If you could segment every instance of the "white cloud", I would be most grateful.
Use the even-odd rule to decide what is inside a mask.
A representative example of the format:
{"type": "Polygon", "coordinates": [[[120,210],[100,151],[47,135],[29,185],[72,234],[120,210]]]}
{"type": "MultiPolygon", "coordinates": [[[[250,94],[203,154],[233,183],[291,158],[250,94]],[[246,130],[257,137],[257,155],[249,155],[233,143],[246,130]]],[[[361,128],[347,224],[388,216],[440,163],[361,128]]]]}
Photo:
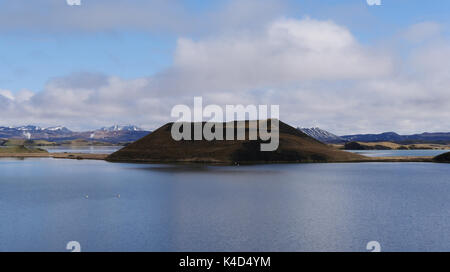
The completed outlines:
{"type": "Polygon", "coordinates": [[[278,86],[306,80],[329,80],[375,78],[384,76],[392,70],[392,63],[388,57],[360,46],[348,30],[330,21],[319,21],[306,18],[302,20],[284,19],[278,20],[269,25],[264,32],[251,35],[247,32],[227,35],[199,41],[195,41],[188,39],[179,39],[175,55],[175,69],[185,77],[187,82],[181,86],[194,90],[262,88],[270,86],[278,86]]]}
{"type": "Polygon", "coordinates": [[[0,96],[4,96],[2,97],[12,100],[14,100],[14,96],[10,90],[4,90],[0,89],[0,96]]]}
{"type": "Polygon", "coordinates": [[[406,39],[412,42],[420,42],[425,41],[429,39],[434,38],[440,35],[442,30],[442,26],[439,24],[435,22],[420,22],[422,23],[415,24],[409,27],[403,34],[406,39]]]}
{"type": "Polygon", "coordinates": [[[33,123],[45,125],[64,124],[72,128],[92,128],[114,123],[132,123],[149,128],[154,128],[170,120],[171,107],[180,103],[192,105],[193,96],[202,95],[206,104],[280,104],[281,119],[294,125],[309,126],[318,125],[338,134],[365,132],[378,132],[394,130],[403,133],[426,131],[450,131],[450,93],[447,89],[450,85],[449,66],[444,60],[450,58],[450,43],[440,38],[438,43],[426,44],[415,49],[401,61],[387,52],[361,45],[348,29],[331,21],[320,21],[307,18],[299,20],[285,18],[273,21],[261,29],[231,33],[226,30],[223,34],[195,40],[186,38],[179,38],[172,67],[152,77],[127,80],[118,77],[92,74],[78,74],[50,80],[43,90],[35,94],[25,91],[18,94],[3,91],[0,95],[3,120],[13,123],[33,123]]]}

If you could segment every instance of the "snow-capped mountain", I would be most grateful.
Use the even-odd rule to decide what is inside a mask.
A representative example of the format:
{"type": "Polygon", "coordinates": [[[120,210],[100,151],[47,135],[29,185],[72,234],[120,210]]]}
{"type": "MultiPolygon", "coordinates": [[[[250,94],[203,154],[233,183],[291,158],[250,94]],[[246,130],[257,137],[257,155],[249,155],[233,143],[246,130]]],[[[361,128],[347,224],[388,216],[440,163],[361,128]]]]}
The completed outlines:
{"type": "Polygon", "coordinates": [[[29,125],[25,126],[18,127],[15,129],[22,131],[40,131],[44,130],[40,127],[38,126],[29,125]]]}
{"type": "Polygon", "coordinates": [[[116,125],[95,130],[80,132],[74,132],[63,126],[57,126],[45,128],[28,124],[27,126],[13,127],[0,127],[0,138],[7,139],[15,138],[18,139],[37,140],[62,141],[79,139],[100,141],[112,143],[124,143],[136,141],[150,133],[149,131],[145,131],[138,127],[133,125],[116,125]]]}
{"type": "Polygon", "coordinates": [[[322,142],[327,143],[342,143],[354,141],[365,142],[385,142],[406,143],[410,144],[415,143],[435,143],[446,144],[450,143],[450,133],[448,132],[425,133],[409,135],[400,135],[394,132],[386,132],[378,134],[362,134],[350,135],[338,136],[322,129],[315,127],[317,128],[297,128],[304,133],[322,142]]]}
{"type": "Polygon", "coordinates": [[[144,130],[136,126],[132,125],[113,125],[115,126],[108,127],[104,127],[99,130],[103,131],[142,131],[144,130]]]}
{"type": "Polygon", "coordinates": [[[32,132],[51,131],[61,131],[70,132],[70,130],[65,127],[61,126],[52,127],[44,128],[38,126],[32,125],[26,125],[28,126],[11,127],[13,126],[5,127],[0,127],[0,131],[28,131],[32,132]]]}
{"type": "Polygon", "coordinates": [[[313,128],[297,128],[301,131],[311,137],[324,143],[341,143],[346,142],[346,140],[334,134],[322,129],[321,129],[317,127],[313,128]]]}
{"type": "Polygon", "coordinates": [[[119,142],[123,143],[126,142],[132,142],[137,140],[151,133],[142,129],[134,125],[115,125],[110,127],[104,127],[100,129],[89,132],[89,135],[85,135],[91,140],[95,140],[118,143],[119,142]]]}
{"type": "Polygon", "coordinates": [[[71,132],[68,128],[61,126],[57,126],[53,127],[49,127],[44,130],[50,131],[67,132],[65,133],[70,132],[71,132]]]}
{"type": "Polygon", "coordinates": [[[66,128],[61,126],[57,127],[42,128],[42,127],[31,125],[15,127],[0,127],[0,138],[12,138],[35,139],[48,139],[53,137],[57,137],[66,136],[72,134],[73,132],[66,128]]]}

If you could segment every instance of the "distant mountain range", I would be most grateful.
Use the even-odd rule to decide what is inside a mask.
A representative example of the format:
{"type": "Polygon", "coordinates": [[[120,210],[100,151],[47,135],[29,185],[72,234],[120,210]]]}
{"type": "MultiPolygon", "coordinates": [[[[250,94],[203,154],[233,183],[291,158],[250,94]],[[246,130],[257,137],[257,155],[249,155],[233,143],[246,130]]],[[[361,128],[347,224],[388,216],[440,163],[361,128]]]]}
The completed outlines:
{"type": "Polygon", "coordinates": [[[133,125],[116,125],[109,127],[104,127],[96,130],[80,132],[75,132],[65,127],[61,126],[42,128],[38,126],[28,125],[29,126],[13,127],[0,127],[0,138],[9,139],[19,139],[42,140],[52,141],[56,142],[79,139],[100,141],[117,144],[118,143],[126,143],[133,142],[151,133],[133,125]]]}
{"type": "MultiPolygon", "coordinates": [[[[44,128],[31,125],[16,127],[4,127],[0,126],[0,139],[19,139],[44,140],[56,142],[79,139],[104,142],[116,144],[133,142],[149,134],[150,132],[133,125],[116,125],[109,127],[103,127],[95,130],[79,132],[75,132],[63,126],[57,126],[44,128]]],[[[409,135],[401,135],[394,132],[388,132],[377,134],[360,134],[339,136],[322,129],[316,127],[314,128],[297,128],[302,132],[311,137],[325,143],[336,144],[355,141],[362,142],[392,142],[402,144],[431,143],[450,144],[450,132],[432,133],[425,133],[409,135]]]]}
{"type": "Polygon", "coordinates": [[[350,135],[340,136],[344,139],[348,141],[373,142],[381,142],[386,141],[405,144],[424,143],[433,143],[450,144],[450,132],[445,132],[429,133],[427,132],[419,134],[407,135],[400,135],[394,132],[386,132],[379,134],[366,134],[350,135]]]}
{"type": "Polygon", "coordinates": [[[401,135],[394,132],[388,132],[377,134],[362,134],[350,135],[338,136],[325,130],[315,127],[317,128],[297,128],[302,132],[322,142],[327,143],[342,143],[355,141],[362,142],[392,142],[402,144],[432,143],[450,144],[450,132],[425,133],[409,135],[401,135]]]}

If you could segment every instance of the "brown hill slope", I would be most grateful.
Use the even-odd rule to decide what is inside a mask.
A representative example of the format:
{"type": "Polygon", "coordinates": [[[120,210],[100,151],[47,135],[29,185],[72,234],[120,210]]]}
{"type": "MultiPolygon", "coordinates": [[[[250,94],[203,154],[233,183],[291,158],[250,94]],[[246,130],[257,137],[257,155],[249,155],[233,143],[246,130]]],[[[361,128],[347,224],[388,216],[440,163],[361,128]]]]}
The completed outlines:
{"type": "MultiPolygon", "coordinates": [[[[332,162],[361,161],[366,157],[334,149],[310,137],[296,129],[280,121],[279,124],[279,146],[276,151],[266,152],[260,151],[261,140],[214,140],[210,141],[204,140],[186,140],[176,141],[171,138],[171,128],[173,123],[169,123],[161,127],[149,135],[110,155],[107,159],[108,161],[123,162],[150,162],[154,163],[185,162],[218,163],[224,164],[247,163],[304,162],[332,162]]],[[[247,120],[246,125],[246,135],[248,135],[248,128],[249,124],[247,120]]]]}
{"type": "Polygon", "coordinates": [[[437,162],[446,163],[450,163],[450,152],[446,153],[445,153],[438,156],[434,157],[433,161],[437,162]]]}

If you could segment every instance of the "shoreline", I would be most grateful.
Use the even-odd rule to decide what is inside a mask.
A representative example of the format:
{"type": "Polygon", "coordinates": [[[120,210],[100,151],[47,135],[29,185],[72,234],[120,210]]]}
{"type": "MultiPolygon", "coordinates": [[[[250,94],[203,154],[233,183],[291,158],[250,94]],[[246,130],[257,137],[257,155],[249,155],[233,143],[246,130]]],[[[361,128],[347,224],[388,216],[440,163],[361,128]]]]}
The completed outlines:
{"type": "MultiPolygon", "coordinates": [[[[24,153],[10,154],[6,153],[2,154],[0,152],[0,158],[48,158],[63,159],[86,160],[100,160],[107,161],[108,154],[100,154],[78,153],[24,153]]],[[[435,163],[432,156],[398,156],[394,157],[367,157],[361,160],[336,161],[324,162],[309,162],[312,163],[356,163],[379,162],[422,162],[435,163]]],[[[235,165],[230,162],[224,162],[202,161],[204,162],[196,161],[165,161],[125,160],[123,161],[114,161],[120,163],[134,163],[163,164],[183,163],[194,164],[228,165],[235,165]]],[[[269,162],[270,164],[283,163],[297,163],[295,162],[288,162],[280,161],[278,162],[269,162]]],[[[255,164],[251,162],[242,163],[241,161],[240,165],[255,164]]],[[[259,164],[263,163],[256,163],[259,164]]]]}
{"type": "Polygon", "coordinates": [[[434,163],[438,163],[433,160],[434,157],[430,156],[416,156],[412,157],[400,156],[395,157],[368,157],[363,159],[353,160],[349,160],[325,161],[327,162],[319,161],[311,161],[301,162],[289,161],[253,162],[252,161],[236,163],[231,162],[211,161],[192,161],[188,160],[184,161],[163,161],[133,160],[116,160],[112,161],[106,160],[106,161],[114,163],[125,163],[148,164],[198,164],[231,166],[234,165],[251,165],[274,164],[303,164],[314,163],[318,164],[339,163],[357,163],[390,162],[397,162],[404,163],[411,162],[434,163]]]}
{"type": "Polygon", "coordinates": [[[435,163],[435,161],[433,161],[434,156],[396,156],[394,157],[368,157],[368,159],[360,162],[426,162],[435,163]]]}
{"type": "Polygon", "coordinates": [[[65,159],[88,160],[106,160],[107,155],[109,154],[100,154],[78,153],[8,153],[0,153],[0,158],[46,158],[65,159]]]}

